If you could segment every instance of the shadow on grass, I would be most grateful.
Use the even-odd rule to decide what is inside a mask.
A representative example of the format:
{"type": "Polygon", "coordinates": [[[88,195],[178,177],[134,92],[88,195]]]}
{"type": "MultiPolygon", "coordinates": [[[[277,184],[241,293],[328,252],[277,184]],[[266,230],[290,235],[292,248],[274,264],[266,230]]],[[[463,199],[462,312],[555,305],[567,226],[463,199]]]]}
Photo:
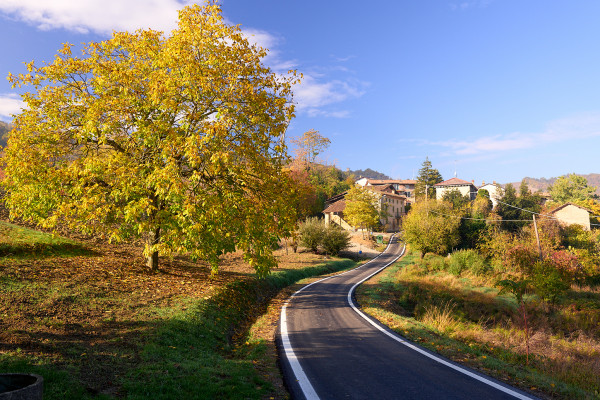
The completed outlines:
{"type": "Polygon", "coordinates": [[[123,385],[131,399],[160,398],[186,398],[193,399],[216,398],[239,399],[260,399],[266,396],[273,390],[270,384],[259,374],[254,365],[254,357],[263,350],[264,343],[244,344],[242,351],[238,345],[243,342],[255,320],[266,312],[269,301],[283,288],[304,278],[338,271],[354,267],[355,263],[350,260],[342,260],[298,270],[278,271],[263,279],[254,278],[230,283],[211,298],[197,302],[185,312],[164,324],[144,349],[141,363],[123,385]]]}
{"type": "Polygon", "coordinates": [[[12,244],[0,243],[0,257],[5,257],[23,259],[36,258],[55,257],[60,256],[64,257],[85,256],[98,256],[98,253],[81,244],[71,243],[46,243],[24,244],[12,244]]]}
{"type": "Polygon", "coordinates": [[[294,270],[280,270],[263,279],[248,277],[226,284],[212,297],[188,303],[184,310],[177,308],[165,310],[168,315],[165,319],[147,322],[122,322],[108,321],[92,326],[74,325],[67,334],[32,333],[27,330],[17,332],[28,353],[6,343],[0,343],[0,371],[40,373],[46,380],[45,400],[126,397],[130,399],[197,399],[216,398],[239,399],[263,399],[273,393],[273,387],[256,367],[256,359],[267,345],[260,342],[250,344],[244,341],[252,325],[267,309],[269,302],[283,288],[305,278],[343,270],[356,266],[352,260],[334,260],[325,264],[294,270]]]}

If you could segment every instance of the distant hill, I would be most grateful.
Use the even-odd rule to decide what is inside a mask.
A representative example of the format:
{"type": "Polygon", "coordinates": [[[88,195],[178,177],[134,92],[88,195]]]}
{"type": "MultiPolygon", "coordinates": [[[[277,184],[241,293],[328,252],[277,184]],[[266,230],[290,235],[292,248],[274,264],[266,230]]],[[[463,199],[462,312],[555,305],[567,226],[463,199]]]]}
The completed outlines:
{"type": "MultiPolygon", "coordinates": [[[[552,185],[556,181],[558,177],[546,178],[538,178],[525,177],[524,179],[527,184],[532,191],[548,192],[548,187],[552,185]]],[[[600,196],[600,174],[593,173],[588,175],[576,174],[587,179],[588,186],[594,186],[597,188],[596,193],[600,196]]],[[[519,185],[520,186],[521,182],[512,182],[513,186],[518,190],[519,185]]]]}
{"type": "Polygon", "coordinates": [[[368,168],[365,170],[353,170],[355,171],[349,170],[345,172],[355,175],[356,178],[363,177],[365,177],[369,179],[391,179],[390,177],[380,172],[368,168]]]}
{"type": "Polygon", "coordinates": [[[8,134],[12,128],[12,125],[9,124],[2,121],[0,121],[0,146],[5,148],[8,137],[8,134]]]}

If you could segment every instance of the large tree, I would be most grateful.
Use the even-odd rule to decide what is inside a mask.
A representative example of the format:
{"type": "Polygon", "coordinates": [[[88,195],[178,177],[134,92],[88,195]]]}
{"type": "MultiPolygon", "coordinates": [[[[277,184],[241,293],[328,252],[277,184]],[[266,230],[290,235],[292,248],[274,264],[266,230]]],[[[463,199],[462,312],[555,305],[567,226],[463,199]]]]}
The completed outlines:
{"type": "Polygon", "coordinates": [[[430,200],[415,203],[403,223],[404,237],[406,240],[414,249],[419,251],[422,257],[429,252],[444,255],[451,251],[460,242],[459,229],[461,222],[460,215],[456,215],[452,208],[452,204],[442,201],[430,200]]]}
{"type": "Polygon", "coordinates": [[[415,185],[415,198],[420,199],[426,197],[430,198],[435,198],[435,190],[434,185],[443,181],[442,177],[438,170],[432,167],[432,163],[428,160],[427,156],[426,159],[423,163],[418,175],[416,184],[415,185]],[[426,191],[427,187],[427,196],[425,195],[426,191]]]}
{"type": "Polygon", "coordinates": [[[588,186],[587,178],[573,174],[562,176],[557,179],[552,186],[549,187],[549,192],[553,201],[560,203],[571,202],[585,202],[595,197],[596,187],[588,186]]]}
{"type": "Polygon", "coordinates": [[[238,27],[225,24],[219,6],[210,1],[204,6],[193,5],[180,10],[178,28],[166,35],[156,31],[116,32],[106,41],[84,45],[81,56],[72,55],[70,44],[65,44],[53,62],[39,66],[32,62],[27,65],[29,74],[8,75],[14,87],[32,85],[33,90],[22,95],[27,106],[15,119],[6,154],[8,203],[11,215],[49,227],[59,224],[88,233],[102,233],[113,242],[141,236],[146,239],[144,253],[152,270],[158,267],[158,255],[185,252],[209,261],[215,272],[221,255],[239,248],[260,276],[266,274],[275,263],[271,248],[278,235],[288,230],[292,218],[284,198],[282,165],[287,161],[284,132],[293,114],[291,86],[296,77],[284,78],[262,64],[266,50],[248,43],[238,27]]]}
{"type": "Polygon", "coordinates": [[[349,189],[347,194],[345,197],[346,206],[344,210],[344,219],[351,225],[363,229],[373,229],[379,222],[379,211],[377,205],[377,200],[373,192],[361,186],[356,185],[349,189]]]}
{"type": "Polygon", "coordinates": [[[311,129],[302,134],[302,136],[290,141],[297,147],[293,150],[296,156],[296,160],[303,165],[311,166],[309,165],[315,162],[317,156],[327,149],[331,142],[328,138],[323,136],[317,130],[311,129]]]}
{"type": "Polygon", "coordinates": [[[539,195],[531,192],[525,180],[523,180],[519,188],[519,195],[517,196],[516,190],[512,184],[507,184],[504,191],[504,195],[499,200],[496,212],[502,217],[502,228],[511,231],[516,231],[532,220],[534,213],[539,213],[541,209],[541,199],[539,195]]]}

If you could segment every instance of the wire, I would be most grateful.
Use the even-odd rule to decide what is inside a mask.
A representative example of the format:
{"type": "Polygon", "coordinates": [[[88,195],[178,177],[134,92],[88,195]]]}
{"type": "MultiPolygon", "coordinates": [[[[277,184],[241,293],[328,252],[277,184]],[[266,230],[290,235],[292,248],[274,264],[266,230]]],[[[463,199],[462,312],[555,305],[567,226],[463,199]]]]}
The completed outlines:
{"type": "MultiPolygon", "coordinates": [[[[427,210],[440,215],[446,216],[468,220],[476,220],[490,222],[533,222],[533,220],[497,220],[479,219],[445,214],[437,212],[432,210],[427,210]]],[[[539,213],[521,208],[501,201],[497,199],[494,199],[499,203],[519,210],[550,219],[559,220],[558,218],[550,215],[544,214],[539,213]]],[[[600,224],[596,224],[590,223],[590,226],[600,226],[600,224]]],[[[476,194],[479,192],[474,192],[470,191],[469,194],[476,194]]],[[[595,215],[591,215],[591,217],[600,217],[595,215]]]]}
{"type": "Polygon", "coordinates": [[[533,222],[533,220],[514,220],[492,219],[483,219],[479,218],[463,217],[455,215],[441,213],[433,210],[429,210],[429,212],[444,216],[457,218],[467,220],[483,221],[488,222],[533,222]]]}

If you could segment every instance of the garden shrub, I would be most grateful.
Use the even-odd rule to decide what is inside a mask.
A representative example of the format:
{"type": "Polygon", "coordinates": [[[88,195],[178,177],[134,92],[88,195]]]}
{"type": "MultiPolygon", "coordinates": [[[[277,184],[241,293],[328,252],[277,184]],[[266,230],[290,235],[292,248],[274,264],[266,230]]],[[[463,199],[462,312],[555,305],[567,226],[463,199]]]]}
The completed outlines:
{"type": "Polygon", "coordinates": [[[437,256],[433,257],[431,257],[427,262],[429,269],[433,271],[442,271],[446,270],[448,266],[445,257],[437,256]]]}
{"type": "Polygon", "coordinates": [[[310,249],[314,253],[318,252],[318,248],[321,243],[323,238],[325,234],[325,226],[322,220],[320,220],[317,218],[308,218],[305,222],[301,224],[299,229],[300,241],[301,245],[310,249]]]}
{"type": "Polygon", "coordinates": [[[486,275],[492,271],[492,267],[491,266],[483,257],[478,254],[478,257],[475,259],[473,261],[469,266],[469,270],[474,274],[480,276],[486,275]]]}
{"type": "Polygon", "coordinates": [[[324,232],[324,236],[322,238],[321,244],[326,253],[332,255],[338,255],[340,251],[341,251],[349,247],[350,243],[350,234],[346,231],[336,225],[331,224],[325,228],[324,232]]]}
{"type": "Polygon", "coordinates": [[[446,257],[440,256],[436,254],[432,253],[427,253],[424,257],[420,262],[423,268],[431,272],[439,271],[443,271],[447,269],[446,257]]]}
{"type": "Polygon", "coordinates": [[[521,244],[516,244],[506,252],[503,259],[504,266],[509,270],[529,274],[531,273],[534,265],[539,257],[539,256],[536,250],[528,246],[521,244]]]}

